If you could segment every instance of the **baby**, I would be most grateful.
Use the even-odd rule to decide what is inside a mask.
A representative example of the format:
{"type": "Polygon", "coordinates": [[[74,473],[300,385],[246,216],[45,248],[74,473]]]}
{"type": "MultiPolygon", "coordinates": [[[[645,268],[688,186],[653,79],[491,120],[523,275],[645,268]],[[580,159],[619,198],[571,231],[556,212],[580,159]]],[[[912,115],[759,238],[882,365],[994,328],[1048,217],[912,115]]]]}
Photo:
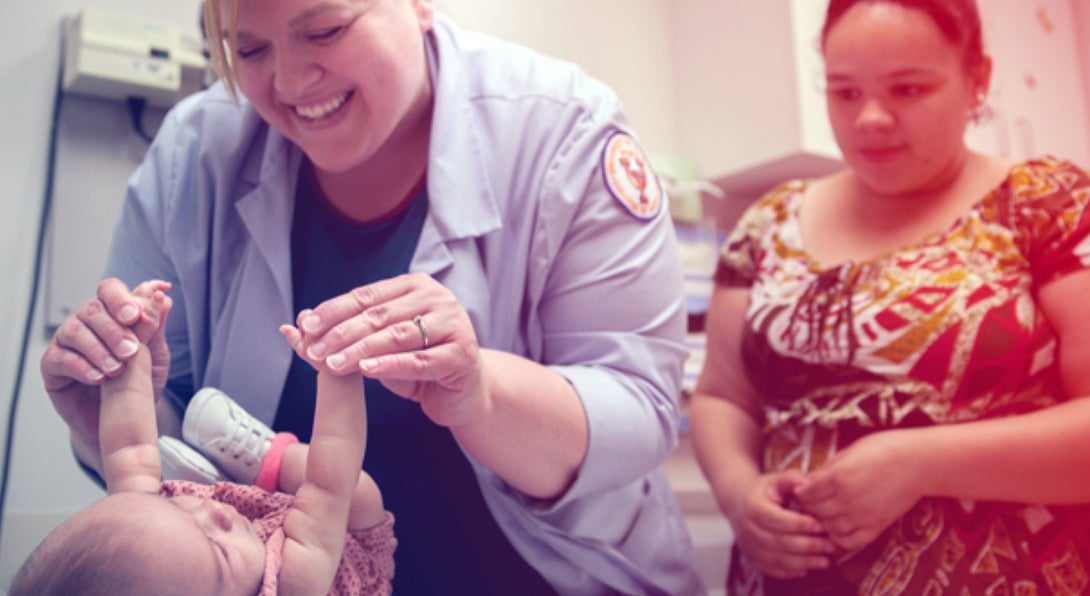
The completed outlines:
{"type": "MultiPolygon", "coordinates": [[[[366,443],[366,411],[361,378],[354,376],[337,377],[325,371],[321,362],[308,361],[318,369],[317,399],[311,444],[304,445],[277,434],[265,446],[258,476],[281,493],[233,483],[205,485],[181,481],[162,482],[149,352],[145,344],[154,333],[160,333],[171,303],[166,282],[152,281],[139,285],[133,292],[143,303],[143,320],[135,327],[142,346],[120,375],[102,384],[100,442],[107,496],[60,525],[33,552],[15,578],[10,594],[250,594],[388,594],[393,573],[393,518],[384,510],[380,490],[360,468],[366,443]]],[[[229,408],[248,417],[221,392],[205,390],[200,393],[199,407],[229,408]]],[[[302,331],[287,324],[280,329],[295,349],[301,344],[302,331]]]]}

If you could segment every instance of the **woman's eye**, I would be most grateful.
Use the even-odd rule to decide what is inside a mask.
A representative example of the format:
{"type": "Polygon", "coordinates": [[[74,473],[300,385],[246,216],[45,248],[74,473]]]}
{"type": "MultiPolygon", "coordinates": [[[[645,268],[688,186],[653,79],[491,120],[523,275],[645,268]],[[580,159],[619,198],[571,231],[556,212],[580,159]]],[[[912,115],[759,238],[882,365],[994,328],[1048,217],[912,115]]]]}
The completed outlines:
{"type": "Polygon", "coordinates": [[[338,36],[344,29],[343,25],[317,31],[308,35],[309,40],[317,42],[322,42],[331,40],[338,36]]]}
{"type": "Polygon", "coordinates": [[[236,54],[241,60],[245,60],[253,58],[257,56],[265,50],[265,46],[248,46],[244,47],[240,47],[236,49],[236,54]]]}
{"type": "Polygon", "coordinates": [[[893,90],[896,95],[904,97],[911,97],[919,95],[923,92],[924,88],[920,85],[912,84],[904,84],[895,86],[893,90]]]}
{"type": "Polygon", "coordinates": [[[829,88],[826,93],[831,97],[843,101],[850,101],[858,98],[860,94],[858,90],[853,88],[829,88]]]}

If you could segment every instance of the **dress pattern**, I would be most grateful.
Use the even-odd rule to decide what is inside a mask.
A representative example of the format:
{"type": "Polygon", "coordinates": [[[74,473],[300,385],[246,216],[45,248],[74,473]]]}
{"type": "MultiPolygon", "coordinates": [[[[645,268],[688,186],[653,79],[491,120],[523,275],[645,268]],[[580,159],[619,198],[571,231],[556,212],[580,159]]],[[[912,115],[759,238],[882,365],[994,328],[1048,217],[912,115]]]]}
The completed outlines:
{"type": "MultiPolygon", "coordinates": [[[[765,470],[812,470],[864,435],[886,429],[957,423],[1019,414],[1053,406],[1070,398],[1060,388],[1056,335],[1035,300],[1037,288],[1063,275],[1090,268],[1090,176],[1067,161],[1045,157],[1016,165],[1005,180],[943,231],[874,259],[823,266],[809,258],[800,240],[798,217],[805,181],[788,182],[771,191],[745,213],[723,248],[716,283],[751,288],[742,352],[748,377],[765,401],[765,470]]],[[[932,594],[1082,594],[1090,592],[1090,505],[1054,506],[925,498],[865,549],[842,556],[830,569],[797,581],[763,579],[735,549],[727,593],[932,594]]]]}

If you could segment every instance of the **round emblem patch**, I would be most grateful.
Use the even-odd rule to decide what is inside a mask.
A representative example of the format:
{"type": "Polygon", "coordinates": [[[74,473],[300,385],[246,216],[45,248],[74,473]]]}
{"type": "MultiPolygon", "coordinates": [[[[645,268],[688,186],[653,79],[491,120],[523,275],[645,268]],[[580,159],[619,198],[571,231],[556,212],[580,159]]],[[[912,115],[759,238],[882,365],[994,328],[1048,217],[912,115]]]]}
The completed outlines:
{"type": "Polygon", "coordinates": [[[604,150],[602,159],[605,182],[612,195],[635,217],[647,220],[657,215],[663,202],[663,194],[657,177],[644,153],[632,137],[625,133],[617,132],[609,139],[604,150]]]}

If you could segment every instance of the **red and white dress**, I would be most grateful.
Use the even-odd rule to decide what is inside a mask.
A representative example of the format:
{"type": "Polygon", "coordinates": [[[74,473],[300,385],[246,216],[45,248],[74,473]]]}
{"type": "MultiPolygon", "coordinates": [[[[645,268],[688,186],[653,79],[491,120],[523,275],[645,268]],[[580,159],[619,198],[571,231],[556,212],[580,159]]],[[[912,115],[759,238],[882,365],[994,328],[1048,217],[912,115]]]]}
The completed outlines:
{"type": "MultiPolygon", "coordinates": [[[[765,402],[765,470],[812,470],[862,436],[887,429],[959,423],[1033,412],[1072,399],[1060,387],[1056,335],[1035,299],[1038,288],[1063,275],[1090,268],[1090,176],[1067,161],[1043,158],[1016,165],[1005,180],[945,230],[875,259],[826,266],[810,259],[799,238],[799,207],[806,182],[796,181],[779,186],[747,210],[725,245],[716,277],[717,284],[752,288],[742,353],[748,377],[765,402]]],[[[1051,506],[925,498],[865,549],[835,561],[832,568],[792,583],[762,578],[736,549],[727,583],[729,594],[765,593],[898,594],[1083,594],[1090,590],[1090,505],[1051,506]]],[[[1072,470],[1072,474],[1090,477],[1090,470],[1072,470]]]]}

